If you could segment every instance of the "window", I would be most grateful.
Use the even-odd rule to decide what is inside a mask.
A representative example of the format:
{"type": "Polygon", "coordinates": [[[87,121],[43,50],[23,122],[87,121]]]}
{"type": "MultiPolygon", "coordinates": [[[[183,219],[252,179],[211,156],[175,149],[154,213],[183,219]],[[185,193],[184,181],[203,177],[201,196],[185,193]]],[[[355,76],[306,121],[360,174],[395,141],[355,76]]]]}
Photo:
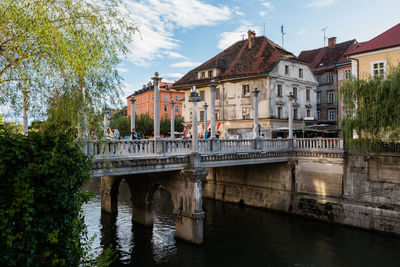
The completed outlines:
{"type": "Polygon", "coordinates": [[[242,119],[250,119],[250,107],[243,107],[242,110],[242,119]]]}
{"type": "Polygon", "coordinates": [[[297,99],[297,87],[293,87],[293,98],[296,99],[297,99]]]}
{"type": "Polygon", "coordinates": [[[205,72],[201,72],[200,77],[202,79],[206,78],[205,77],[205,72]]]}
{"type": "Polygon", "coordinates": [[[152,100],[154,100],[154,95],[152,95],[152,100]]]}
{"type": "Polygon", "coordinates": [[[204,101],[205,99],[205,94],[204,90],[200,91],[199,91],[201,99],[201,101],[204,101]]]}
{"type": "Polygon", "coordinates": [[[177,96],[175,97],[176,101],[179,101],[179,97],[177,96]]]}
{"type": "Polygon", "coordinates": [[[219,100],[220,98],[220,89],[218,88],[216,88],[216,100],[219,100]]]}
{"type": "Polygon", "coordinates": [[[179,106],[175,106],[175,111],[178,112],[179,112],[179,106]]]}
{"type": "Polygon", "coordinates": [[[194,120],[193,119],[193,114],[194,113],[190,112],[190,121],[194,120]]]}
{"type": "Polygon", "coordinates": [[[282,86],[283,85],[279,84],[277,86],[277,97],[282,97],[282,86]]]}
{"type": "Polygon", "coordinates": [[[204,121],[204,111],[200,111],[200,119],[198,120],[203,121],[204,121]]]}
{"type": "Polygon", "coordinates": [[[220,119],[220,111],[218,110],[216,110],[215,119],[218,120],[220,119]]]}
{"type": "Polygon", "coordinates": [[[311,110],[309,109],[307,109],[306,114],[307,114],[306,117],[311,117],[311,110]]]}
{"type": "Polygon", "coordinates": [[[320,118],[320,111],[317,111],[317,119],[319,122],[320,118]]]}
{"type": "Polygon", "coordinates": [[[328,92],[328,103],[333,103],[334,101],[334,92],[328,92]]]}
{"type": "Polygon", "coordinates": [[[242,88],[242,95],[243,97],[251,95],[250,94],[249,85],[243,85],[242,88]]]}
{"type": "Polygon", "coordinates": [[[285,68],[285,75],[289,75],[289,66],[286,65],[285,68]]]}
{"type": "Polygon", "coordinates": [[[320,93],[317,93],[316,98],[316,103],[319,104],[320,104],[320,93]]]}
{"type": "Polygon", "coordinates": [[[345,118],[351,118],[351,111],[349,110],[345,110],[345,118]]]}
{"type": "Polygon", "coordinates": [[[164,111],[167,112],[168,110],[168,108],[166,104],[164,107],[164,111]]]}
{"type": "Polygon", "coordinates": [[[294,114],[293,118],[294,120],[298,120],[298,108],[294,108],[293,110],[294,114]]]}
{"type": "Polygon", "coordinates": [[[306,89],[306,101],[310,101],[310,90],[308,89],[306,89]]]}
{"type": "Polygon", "coordinates": [[[347,80],[350,79],[351,75],[351,70],[349,69],[344,71],[344,75],[343,79],[347,80]]]}
{"type": "Polygon", "coordinates": [[[166,101],[168,101],[168,96],[166,94],[164,97],[165,102],[166,101]]]}
{"type": "Polygon", "coordinates": [[[334,76],[332,75],[328,75],[328,83],[333,83],[334,76]]]}
{"type": "Polygon", "coordinates": [[[335,120],[335,110],[328,110],[328,120],[331,121],[335,120]]]}
{"type": "Polygon", "coordinates": [[[303,69],[300,68],[299,71],[299,78],[303,78],[303,69]]]}
{"type": "Polygon", "coordinates": [[[379,77],[381,78],[385,78],[385,61],[381,61],[379,62],[373,62],[372,65],[372,76],[375,78],[379,77]]]}
{"type": "Polygon", "coordinates": [[[277,107],[277,118],[280,119],[282,118],[282,107],[277,107]]]}
{"type": "Polygon", "coordinates": [[[211,77],[213,77],[213,71],[211,70],[209,72],[208,70],[208,75],[209,79],[211,77]]]}
{"type": "Polygon", "coordinates": [[[317,82],[320,83],[320,77],[318,75],[317,80],[317,82]]]}

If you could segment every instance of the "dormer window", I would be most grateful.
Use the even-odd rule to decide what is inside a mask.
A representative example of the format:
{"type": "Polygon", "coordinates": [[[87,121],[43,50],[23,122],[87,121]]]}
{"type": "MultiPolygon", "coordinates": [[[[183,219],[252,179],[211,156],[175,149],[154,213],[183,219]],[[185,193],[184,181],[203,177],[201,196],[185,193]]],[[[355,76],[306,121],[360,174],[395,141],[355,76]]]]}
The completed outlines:
{"type": "Polygon", "coordinates": [[[205,79],[205,72],[201,72],[200,77],[200,79],[205,79]]]}
{"type": "Polygon", "coordinates": [[[285,75],[289,75],[289,66],[286,65],[285,68],[285,75]]]}
{"type": "Polygon", "coordinates": [[[209,71],[208,72],[208,78],[214,77],[213,76],[213,71],[211,70],[209,71]]]}

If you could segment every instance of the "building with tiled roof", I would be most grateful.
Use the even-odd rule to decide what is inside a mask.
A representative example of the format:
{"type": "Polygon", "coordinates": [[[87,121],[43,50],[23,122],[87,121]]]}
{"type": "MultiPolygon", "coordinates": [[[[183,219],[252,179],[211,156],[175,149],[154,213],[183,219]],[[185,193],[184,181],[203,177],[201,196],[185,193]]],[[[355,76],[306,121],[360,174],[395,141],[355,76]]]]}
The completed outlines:
{"type": "Polygon", "coordinates": [[[381,34],[366,42],[362,43],[356,48],[346,53],[347,57],[352,60],[353,72],[354,76],[363,79],[376,76],[385,77],[389,68],[398,66],[400,59],[400,23],[399,23],[381,34]]]}
{"type": "Polygon", "coordinates": [[[355,48],[357,44],[357,40],[352,40],[340,43],[336,43],[336,37],[328,38],[328,46],[322,47],[314,50],[302,51],[299,56],[299,59],[310,64],[310,66],[319,84],[317,88],[317,118],[320,123],[325,124],[329,124],[333,126],[332,128],[336,129],[338,119],[341,115],[341,104],[338,100],[338,95],[339,89],[343,82],[351,76],[351,61],[344,55],[349,51],[355,48]]]}
{"type": "MultiPolygon", "coordinates": [[[[216,114],[222,137],[230,138],[238,134],[243,138],[251,138],[254,111],[253,107],[254,101],[252,92],[256,86],[260,92],[258,97],[259,105],[259,120],[263,136],[269,136],[272,130],[287,127],[288,123],[288,93],[292,92],[297,98],[294,104],[295,127],[300,129],[303,118],[308,117],[311,121],[316,113],[316,89],[317,83],[308,64],[300,60],[290,52],[279,46],[264,36],[256,37],[254,32],[249,30],[248,39],[237,42],[214,57],[190,71],[174,84],[173,88],[185,90],[185,101],[183,106],[185,122],[189,126],[192,116],[192,105],[188,101],[191,87],[195,85],[203,99],[199,106],[199,121],[203,121],[204,111],[203,103],[211,101],[210,84],[214,80],[217,85],[216,102],[216,114]]],[[[208,118],[212,117],[208,113],[208,118]]]]}
{"type": "MultiPolygon", "coordinates": [[[[127,97],[127,113],[129,117],[131,115],[132,105],[130,99],[135,98],[135,114],[139,115],[148,113],[152,118],[154,115],[154,86],[150,81],[147,85],[143,85],[143,87],[127,97]]],[[[175,116],[182,116],[182,101],[184,96],[184,92],[171,88],[172,83],[166,83],[162,82],[160,85],[160,117],[166,117],[171,118],[171,101],[172,99],[175,103],[174,107],[175,111],[175,116]]]]}

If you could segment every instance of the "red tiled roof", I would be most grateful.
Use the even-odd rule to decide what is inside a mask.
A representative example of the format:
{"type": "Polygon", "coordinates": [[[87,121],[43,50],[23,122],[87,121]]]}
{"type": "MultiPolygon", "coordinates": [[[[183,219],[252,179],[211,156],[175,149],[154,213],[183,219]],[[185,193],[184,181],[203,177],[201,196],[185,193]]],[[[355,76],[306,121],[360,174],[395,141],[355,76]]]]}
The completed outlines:
{"type": "Polygon", "coordinates": [[[266,74],[270,73],[275,66],[281,59],[286,58],[298,60],[293,54],[285,50],[264,36],[262,36],[253,38],[253,44],[250,50],[248,47],[248,40],[239,41],[198,67],[190,71],[178,81],[174,83],[173,87],[179,87],[184,85],[201,84],[209,83],[212,78],[217,81],[223,79],[241,77],[245,77],[249,75],[266,74]],[[211,68],[220,68],[221,70],[220,74],[216,77],[204,79],[197,79],[197,73],[211,68]]]}
{"type": "Polygon", "coordinates": [[[348,41],[337,44],[332,47],[324,47],[317,49],[305,51],[302,51],[299,56],[299,59],[310,64],[311,70],[314,72],[318,72],[327,71],[331,70],[335,68],[336,64],[341,63],[345,63],[350,61],[344,57],[344,54],[352,48],[358,42],[354,39],[349,41],[348,41]]]}
{"type": "Polygon", "coordinates": [[[373,51],[391,47],[400,46],[400,23],[379,35],[369,41],[366,42],[361,45],[356,49],[346,54],[349,55],[359,54],[361,53],[373,51]]]}

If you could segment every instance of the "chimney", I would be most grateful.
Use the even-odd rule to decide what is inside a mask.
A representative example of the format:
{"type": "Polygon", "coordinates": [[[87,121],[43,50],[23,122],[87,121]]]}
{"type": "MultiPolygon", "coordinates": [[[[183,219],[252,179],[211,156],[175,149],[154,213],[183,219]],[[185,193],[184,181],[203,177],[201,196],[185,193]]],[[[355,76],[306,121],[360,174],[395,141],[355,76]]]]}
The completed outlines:
{"type": "Polygon", "coordinates": [[[152,82],[148,82],[147,84],[147,88],[148,87],[152,86],[152,82]]]}
{"type": "Polygon", "coordinates": [[[142,84],[142,89],[146,88],[146,87],[145,83],[143,86],[142,84]]]}
{"type": "Polygon", "coordinates": [[[331,48],[335,46],[336,44],[336,39],[338,38],[334,37],[330,37],[332,38],[328,38],[328,47],[331,48]]]}
{"type": "Polygon", "coordinates": [[[251,49],[253,45],[254,41],[253,39],[255,38],[256,34],[254,30],[248,30],[248,49],[251,49]]]}

